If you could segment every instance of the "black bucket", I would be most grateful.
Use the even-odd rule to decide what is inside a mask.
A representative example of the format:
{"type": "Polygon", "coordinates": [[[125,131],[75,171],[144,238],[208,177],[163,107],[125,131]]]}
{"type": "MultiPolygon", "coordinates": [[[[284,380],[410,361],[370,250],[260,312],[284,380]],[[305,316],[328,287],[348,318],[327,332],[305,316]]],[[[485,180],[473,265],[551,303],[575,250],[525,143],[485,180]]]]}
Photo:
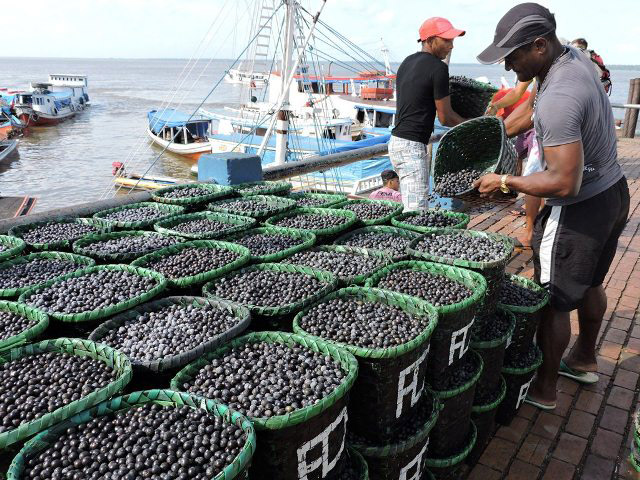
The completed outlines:
{"type": "Polygon", "coordinates": [[[476,444],[467,458],[467,464],[473,466],[481,456],[495,430],[495,419],[498,407],[506,395],[506,383],[503,377],[500,377],[500,385],[496,395],[491,401],[479,405],[473,404],[471,417],[477,428],[477,437],[476,444]]]}
{"type": "Polygon", "coordinates": [[[496,391],[500,386],[500,378],[505,354],[505,350],[513,333],[515,326],[515,317],[511,312],[500,309],[491,317],[499,316],[508,321],[508,327],[506,332],[500,332],[499,336],[492,339],[481,339],[473,338],[471,346],[483,359],[484,369],[476,387],[476,396],[496,391]]]}
{"type": "Polygon", "coordinates": [[[476,425],[471,420],[469,430],[464,441],[462,446],[453,455],[447,456],[436,456],[429,454],[426,463],[428,468],[434,479],[441,480],[459,479],[459,469],[463,466],[466,459],[475,446],[477,435],[476,425]]]}
{"type": "Polygon", "coordinates": [[[532,345],[530,349],[535,351],[535,358],[527,367],[513,368],[507,366],[503,367],[502,373],[505,379],[507,389],[505,398],[499,407],[496,418],[498,422],[504,425],[509,425],[523,403],[536,370],[541,364],[543,360],[542,353],[536,345],[532,345]]]}
{"type": "Polygon", "coordinates": [[[475,370],[472,376],[461,386],[448,390],[435,392],[444,406],[431,433],[429,456],[446,457],[460,450],[465,443],[470,427],[471,411],[477,382],[481,375],[483,367],[482,357],[471,349],[467,361],[473,362],[475,370]]]}
{"type": "Polygon", "coordinates": [[[527,352],[533,343],[542,310],[548,302],[549,297],[545,289],[541,287],[534,282],[525,278],[514,275],[507,275],[505,281],[514,283],[522,287],[536,292],[541,295],[541,299],[537,304],[530,306],[511,305],[503,303],[499,300],[498,306],[513,313],[516,319],[516,325],[509,348],[514,351],[523,352],[527,352]]]}
{"type": "MultiPolygon", "coordinates": [[[[430,389],[425,389],[418,408],[431,409],[424,424],[413,428],[414,433],[404,440],[400,442],[383,445],[374,445],[354,440],[352,444],[353,448],[360,452],[366,460],[371,478],[379,480],[420,479],[426,470],[425,465],[429,440],[429,435],[437,419],[441,406],[435,394],[430,389]]],[[[409,424],[413,427],[414,419],[408,419],[409,424]]]]}

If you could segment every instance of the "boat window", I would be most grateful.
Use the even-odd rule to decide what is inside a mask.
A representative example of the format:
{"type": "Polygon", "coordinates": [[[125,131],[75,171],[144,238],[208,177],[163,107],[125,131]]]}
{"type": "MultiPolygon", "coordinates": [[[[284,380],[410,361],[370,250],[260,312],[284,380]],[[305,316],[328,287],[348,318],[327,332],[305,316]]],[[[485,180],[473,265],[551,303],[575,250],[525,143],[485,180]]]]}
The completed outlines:
{"type": "Polygon", "coordinates": [[[377,111],[376,125],[374,126],[378,127],[387,128],[392,125],[393,118],[393,114],[377,111]]]}
{"type": "Polygon", "coordinates": [[[323,138],[334,139],[336,138],[335,132],[333,128],[324,128],[323,131],[322,136],[323,138]]]}
{"type": "Polygon", "coordinates": [[[365,114],[364,110],[360,109],[359,108],[356,116],[356,120],[361,123],[363,123],[365,119],[365,114]]]}

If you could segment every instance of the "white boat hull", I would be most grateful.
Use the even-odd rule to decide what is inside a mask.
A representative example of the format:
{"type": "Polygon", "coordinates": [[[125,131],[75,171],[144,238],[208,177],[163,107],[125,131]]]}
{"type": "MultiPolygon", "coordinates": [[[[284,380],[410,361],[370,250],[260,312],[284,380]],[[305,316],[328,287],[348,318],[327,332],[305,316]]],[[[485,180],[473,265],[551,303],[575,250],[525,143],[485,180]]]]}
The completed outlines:
{"type": "Polygon", "coordinates": [[[212,147],[210,141],[185,144],[170,142],[161,138],[156,135],[149,129],[147,129],[147,133],[150,139],[157,145],[168,151],[188,158],[193,161],[197,161],[202,154],[208,153],[212,153],[212,147]]]}

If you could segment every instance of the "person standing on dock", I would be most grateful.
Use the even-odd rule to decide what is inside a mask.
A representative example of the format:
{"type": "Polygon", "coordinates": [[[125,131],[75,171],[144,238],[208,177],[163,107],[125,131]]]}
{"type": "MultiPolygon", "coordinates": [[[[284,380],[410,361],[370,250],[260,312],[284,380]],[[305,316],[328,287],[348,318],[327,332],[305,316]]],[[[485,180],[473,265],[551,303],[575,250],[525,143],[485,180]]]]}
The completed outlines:
{"type": "Polygon", "coordinates": [[[464,121],[451,107],[449,92],[449,73],[448,66],[444,61],[453,49],[453,42],[456,37],[464,35],[465,31],[454,28],[448,20],[437,16],[426,20],[419,29],[419,41],[422,45],[421,50],[405,58],[397,71],[396,86],[397,103],[395,124],[389,144],[389,155],[395,170],[399,175],[404,207],[406,211],[428,208],[430,164],[428,149],[429,139],[433,131],[436,113],[441,124],[445,126],[454,126],[464,121]]]}
{"type": "Polygon", "coordinates": [[[504,60],[506,71],[513,70],[521,82],[537,78],[538,89],[534,101],[519,106],[505,122],[508,136],[513,136],[534,126],[545,170],[525,177],[490,174],[481,177],[474,185],[483,195],[512,190],[547,199],[547,203],[536,218],[532,245],[536,280],[550,293],[550,302],[542,315],[537,334],[537,342],[543,353],[543,362],[529,390],[527,402],[541,409],[550,410],[556,406],[556,385],[559,373],[583,384],[597,382],[596,342],[607,304],[603,283],[615,255],[619,237],[626,223],[630,204],[628,185],[617,159],[617,148],[613,114],[608,98],[588,58],[575,48],[563,46],[557,38],[555,17],[546,8],[535,3],[522,3],[509,10],[498,23],[493,43],[478,56],[480,63],[491,64],[504,60]],[[571,335],[570,312],[578,309],[579,334],[575,345],[563,359],[571,335]]]}

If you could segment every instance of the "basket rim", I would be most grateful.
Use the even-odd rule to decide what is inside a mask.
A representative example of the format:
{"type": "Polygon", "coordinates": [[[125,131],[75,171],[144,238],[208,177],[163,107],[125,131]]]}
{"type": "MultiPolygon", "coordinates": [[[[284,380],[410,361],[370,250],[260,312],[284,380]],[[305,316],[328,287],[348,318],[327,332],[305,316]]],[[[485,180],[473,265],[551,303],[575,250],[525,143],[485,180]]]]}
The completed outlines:
{"type": "Polygon", "coordinates": [[[504,343],[508,342],[513,335],[517,324],[517,320],[514,314],[508,310],[500,308],[497,310],[506,315],[509,319],[510,324],[508,329],[506,333],[499,337],[490,340],[478,341],[474,341],[472,336],[471,343],[471,347],[475,349],[487,349],[496,347],[504,343]]]}
{"type": "Polygon", "coordinates": [[[272,195],[276,193],[283,193],[288,192],[294,187],[291,183],[283,181],[271,181],[259,180],[261,181],[244,182],[239,184],[231,185],[231,187],[234,193],[241,196],[250,196],[259,194],[266,195],[272,195]],[[242,190],[255,185],[270,185],[273,187],[263,193],[240,192],[242,190]]]}
{"type": "Polygon", "coordinates": [[[219,212],[205,211],[179,215],[154,223],[154,230],[162,234],[197,240],[219,238],[235,232],[250,228],[256,224],[256,220],[251,217],[219,212]],[[180,232],[172,228],[177,225],[199,219],[208,219],[231,225],[232,227],[221,232],[208,232],[190,233],[180,232]]]}
{"type": "Polygon", "coordinates": [[[0,354],[5,351],[18,347],[29,342],[33,339],[38,337],[41,333],[45,331],[49,324],[49,317],[46,313],[24,304],[4,300],[0,300],[0,311],[5,312],[10,312],[25,317],[30,320],[38,320],[35,324],[19,333],[10,337],[4,339],[0,339],[0,354]]]}
{"type": "Polygon", "coordinates": [[[342,216],[347,218],[347,222],[340,225],[319,229],[300,229],[292,227],[284,227],[297,230],[306,231],[313,233],[317,236],[330,235],[344,231],[354,225],[358,220],[356,215],[352,212],[335,208],[298,207],[284,213],[270,217],[264,222],[266,226],[282,227],[273,223],[285,218],[296,215],[312,214],[325,215],[342,216]]]}
{"type": "Polygon", "coordinates": [[[484,362],[481,356],[474,350],[470,348],[468,352],[469,355],[475,355],[477,362],[478,368],[476,373],[464,384],[460,386],[450,390],[434,390],[436,394],[441,399],[446,399],[451,398],[460,394],[468,390],[476,384],[480,377],[483,371],[484,367],[484,362]]]}
{"type": "Polygon", "coordinates": [[[385,224],[397,216],[402,214],[404,207],[402,203],[381,199],[363,199],[347,199],[335,206],[341,209],[348,210],[347,206],[361,204],[378,204],[385,205],[392,208],[390,212],[380,217],[372,219],[362,219],[357,216],[357,222],[365,226],[372,226],[385,224]]]}
{"type": "Polygon", "coordinates": [[[274,234],[279,234],[303,240],[301,243],[280,251],[271,254],[259,255],[252,255],[250,251],[250,260],[259,263],[267,263],[279,261],[298,251],[306,250],[314,245],[316,241],[316,236],[313,232],[280,227],[265,226],[249,229],[226,236],[224,240],[235,244],[234,241],[249,235],[254,235],[263,234],[267,235],[274,234]]]}
{"type": "Polygon", "coordinates": [[[471,439],[462,452],[446,458],[433,458],[427,457],[426,462],[427,467],[442,468],[446,468],[460,464],[469,454],[475,445],[477,438],[477,428],[474,421],[470,419],[471,432],[471,439]]]}
{"type": "Polygon", "coordinates": [[[489,403],[481,405],[472,405],[472,413],[476,413],[479,414],[488,412],[497,408],[506,396],[507,389],[506,386],[506,382],[503,376],[500,374],[500,392],[497,399],[489,403]]]}
{"type": "Polygon", "coordinates": [[[292,333],[268,331],[266,332],[254,332],[234,339],[224,345],[192,362],[180,370],[171,380],[171,387],[178,390],[185,381],[191,380],[200,369],[209,363],[212,359],[220,357],[235,347],[241,346],[247,343],[259,343],[265,341],[269,343],[284,343],[288,345],[296,344],[312,350],[317,353],[326,353],[339,363],[346,375],[342,382],[328,395],[315,404],[295,410],[288,414],[269,417],[251,417],[247,416],[258,430],[276,430],[296,425],[316,416],[325,411],[346,395],[355,382],[359,368],[357,360],[351,353],[328,342],[305,337],[292,333]]]}
{"type": "Polygon", "coordinates": [[[504,373],[514,375],[520,375],[527,374],[531,372],[536,370],[542,364],[543,360],[543,355],[541,351],[537,345],[534,345],[536,350],[536,357],[531,366],[518,368],[510,367],[503,366],[501,372],[504,373]]]}
{"type": "MultiPolygon", "coordinates": [[[[443,229],[437,227],[433,227],[414,225],[403,221],[404,219],[422,214],[425,211],[411,211],[407,212],[403,212],[391,219],[391,225],[423,234],[435,232],[443,229]]],[[[456,218],[460,220],[457,224],[446,228],[451,229],[465,229],[471,218],[467,213],[430,209],[426,211],[438,212],[446,216],[456,218]]]]}
{"type": "Polygon", "coordinates": [[[498,301],[498,306],[515,313],[534,313],[541,309],[548,304],[550,297],[548,291],[533,281],[522,276],[506,274],[507,280],[520,285],[520,286],[543,294],[542,300],[535,305],[530,307],[518,306],[514,305],[504,304],[498,301]]]}
{"type": "Polygon", "coordinates": [[[263,217],[272,216],[296,208],[296,202],[286,197],[271,195],[265,195],[260,194],[256,195],[244,196],[217,200],[207,205],[207,210],[217,212],[253,217],[263,217]],[[276,206],[275,210],[252,210],[249,212],[239,212],[224,207],[224,204],[241,201],[248,201],[250,200],[256,200],[266,206],[276,206]]]}
{"type": "Polygon", "coordinates": [[[40,250],[51,250],[59,248],[67,248],[72,244],[89,235],[97,235],[107,233],[111,231],[111,227],[103,223],[92,218],[78,217],[67,217],[62,216],[58,217],[54,217],[48,220],[43,220],[15,226],[9,230],[8,235],[19,239],[25,242],[25,246],[40,250]],[[89,225],[96,228],[97,232],[81,235],[77,238],[62,240],[57,242],[45,243],[38,242],[34,243],[29,243],[23,240],[22,235],[26,232],[51,223],[77,223],[89,225]]]}
{"type": "MultiPolygon", "coordinates": [[[[342,194],[337,194],[314,192],[291,192],[288,194],[288,198],[297,197],[323,198],[328,197],[333,197],[333,200],[327,203],[316,206],[312,208],[329,208],[334,205],[344,202],[347,196],[342,194]]],[[[299,206],[297,208],[303,208],[305,207],[299,206]]]]}
{"type": "Polygon", "coordinates": [[[168,204],[150,201],[145,202],[140,202],[124,205],[117,207],[101,210],[93,214],[92,218],[97,220],[105,224],[118,228],[135,229],[153,225],[157,221],[168,218],[174,215],[178,215],[185,211],[183,206],[168,204]],[[153,208],[166,213],[166,215],[162,217],[152,219],[137,221],[130,221],[112,220],[103,217],[106,215],[126,210],[133,210],[145,207],[153,208]]]}
{"type": "Polygon", "coordinates": [[[419,347],[429,340],[438,323],[438,313],[431,305],[417,298],[382,289],[357,287],[351,286],[332,292],[315,302],[296,314],[293,321],[293,329],[294,333],[334,344],[348,351],[358,357],[364,358],[383,359],[394,358],[412,351],[419,347]],[[419,335],[407,342],[397,346],[386,348],[366,348],[326,339],[310,334],[300,326],[300,321],[308,312],[312,308],[317,305],[334,299],[345,297],[352,297],[369,299],[398,307],[405,311],[404,305],[397,305],[405,302],[422,311],[421,313],[429,319],[429,324],[419,335]]]}
{"type": "Polygon", "coordinates": [[[144,255],[151,252],[147,252],[142,254],[134,252],[128,253],[118,253],[96,252],[87,251],[87,247],[93,243],[126,237],[136,237],[155,236],[172,237],[177,239],[178,243],[185,241],[183,237],[173,235],[169,235],[155,231],[133,230],[124,230],[122,231],[113,231],[86,235],[75,241],[72,248],[73,252],[77,254],[105,261],[116,263],[120,263],[123,261],[131,261],[144,255]]]}
{"type": "Polygon", "coordinates": [[[185,184],[173,185],[159,189],[153,192],[151,198],[155,202],[176,205],[189,205],[195,203],[201,203],[228,195],[232,195],[233,191],[232,187],[211,183],[187,183],[185,184]],[[200,188],[211,191],[211,194],[174,199],[165,197],[162,195],[174,190],[186,189],[187,188],[200,188]]]}

